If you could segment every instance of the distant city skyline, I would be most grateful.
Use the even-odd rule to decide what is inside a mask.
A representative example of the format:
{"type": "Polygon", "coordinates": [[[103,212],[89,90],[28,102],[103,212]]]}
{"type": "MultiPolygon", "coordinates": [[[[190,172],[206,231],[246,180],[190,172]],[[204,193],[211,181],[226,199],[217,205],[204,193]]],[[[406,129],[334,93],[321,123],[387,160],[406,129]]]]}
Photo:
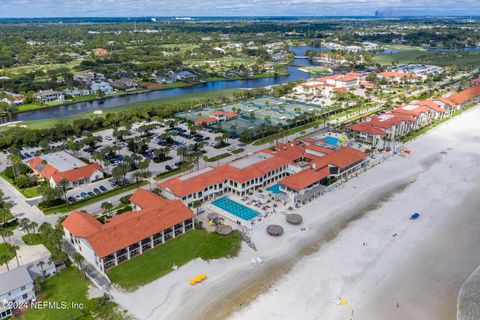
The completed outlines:
{"type": "Polygon", "coordinates": [[[0,0],[0,18],[65,17],[111,17],[134,16],[374,16],[376,11],[385,12],[387,16],[471,16],[480,15],[480,0],[426,0],[422,1],[414,0],[277,0],[255,0],[251,1],[237,0],[181,0],[173,1],[139,0],[135,1],[123,0],[0,0]]]}

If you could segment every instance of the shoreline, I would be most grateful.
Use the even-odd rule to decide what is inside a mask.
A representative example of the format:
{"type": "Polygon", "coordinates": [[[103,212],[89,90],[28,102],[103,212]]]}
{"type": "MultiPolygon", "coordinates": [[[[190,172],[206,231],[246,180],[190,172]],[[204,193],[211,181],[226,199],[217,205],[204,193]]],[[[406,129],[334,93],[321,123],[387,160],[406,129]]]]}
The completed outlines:
{"type": "MultiPolygon", "coordinates": [[[[202,261],[195,261],[149,284],[133,293],[126,294],[113,289],[112,294],[118,303],[131,311],[132,315],[140,319],[156,319],[168,316],[180,319],[190,319],[194,313],[198,319],[222,319],[246,310],[250,310],[259,301],[274,294],[272,287],[279,286],[290,278],[295,276],[295,269],[303,265],[321,252],[325,251],[364,220],[373,219],[378,208],[394,202],[397,196],[417,186],[416,178],[438,166],[442,166],[451,153],[434,144],[427,144],[428,140],[436,139],[446,131],[465,126],[449,126],[460,121],[472,122],[471,116],[480,117],[479,107],[470,110],[440,125],[407,144],[414,149],[413,155],[406,158],[394,157],[351,180],[342,188],[306,205],[298,210],[304,217],[304,224],[307,228],[307,232],[303,233],[296,228],[285,224],[284,217],[277,216],[270,222],[284,225],[285,233],[282,237],[273,239],[267,236],[263,229],[257,229],[251,236],[259,251],[255,252],[243,244],[241,255],[234,259],[208,262],[202,261]],[[193,272],[207,272],[208,280],[201,286],[193,288],[184,282],[193,272]],[[252,266],[249,262],[252,257],[261,257],[264,264],[252,266]],[[144,298],[140,306],[130,301],[144,298]],[[347,196],[348,202],[343,201],[347,196]]],[[[454,140],[455,136],[449,135],[447,140],[454,140]]]]}
{"type": "MultiPolygon", "coordinates": [[[[86,103],[98,101],[104,101],[110,99],[134,95],[148,93],[152,92],[169,90],[183,88],[190,88],[196,85],[198,85],[211,82],[228,81],[251,80],[267,78],[275,78],[279,77],[288,76],[288,72],[282,73],[275,76],[264,76],[254,77],[256,76],[248,77],[228,78],[222,79],[206,80],[202,80],[195,82],[182,84],[182,85],[163,88],[153,89],[145,89],[128,92],[121,92],[123,93],[108,96],[100,97],[82,101],[68,101],[63,103],[47,106],[39,106],[39,108],[28,110],[24,110],[15,112],[15,114],[20,114],[42,110],[50,109],[55,107],[59,107],[68,106],[79,103],[86,103]]],[[[13,124],[18,121],[4,122],[3,125],[8,123],[13,124]]],[[[101,110],[107,110],[110,108],[100,109],[101,110]]],[[[116,106],[115,107],[123,106],[128,104],[116,106]]],[[[146,100],[143,102],[147,102],[150,100],[146,100]]],[[[247,89],[245,88],[238,88],[241,89],[247,89]]],[[[39,119],[42,120],[48,120],[46,119],[39,119]]]]}

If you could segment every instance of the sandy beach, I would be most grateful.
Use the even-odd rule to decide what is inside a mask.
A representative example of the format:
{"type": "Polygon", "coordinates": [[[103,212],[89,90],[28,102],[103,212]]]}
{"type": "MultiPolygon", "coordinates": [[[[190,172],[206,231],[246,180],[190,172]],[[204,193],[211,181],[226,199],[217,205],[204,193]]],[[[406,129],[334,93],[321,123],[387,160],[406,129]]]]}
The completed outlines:
{"type": "Polygon", "coordinates": [[[478,244],[480,240],[480,204],[477,200],[480,188],[480,108],[475,108],[436,128],[407,146],[414,152],[405,158],[398,156],[379,165],[349,182],[341,188],[297,210],[304,218],[305,232],[297,226],[287,225],[283,216],[276,216],[272,222],[284,226],[285,234],[279,238],[269,237],[263,228],[256,228],[252,235],[257,251],[243,245],[240,257],[209,262],[196,260],[133,292],[127,293],[115,289],[111,292],[116,302],[130,311],[132,316],[139,319],[224,319],[368,319],[455,319],[457,295],[462,284],[480,263],[478,244]],[[188,286],[188,278],[204,272],[209,277],[202,285],[194,287],[188,286]],[[259,256],[265,263],[251,266],[250,260],[259,256]],[[420,218],[414,221],[408,219],[413,212],[421,212],[420,218]],[[339,296],[349,304],[339,306],[339,296]]]}

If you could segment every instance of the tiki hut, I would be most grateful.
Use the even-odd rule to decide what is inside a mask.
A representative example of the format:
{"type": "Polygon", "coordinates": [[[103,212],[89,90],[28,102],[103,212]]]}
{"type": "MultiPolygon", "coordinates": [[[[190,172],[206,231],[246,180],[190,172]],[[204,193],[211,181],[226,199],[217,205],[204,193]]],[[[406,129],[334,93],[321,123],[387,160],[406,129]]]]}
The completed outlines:
{"type": "Polygon", "coordinates": [[[214,220],[218,218],[219,217],[218,213],[214,212],[209,212],[207,216],[208,220],[214,220]]]}
{"type": "Polygon", "coordinates": [[[286,217],[286,221],[291,224],[296,225],[298,225],[302,223],[303,219],[301,215],[297,214],[287,214],[286,217]]]}
{"type": "Polygon", "coordinates": [[[268,225],[266,229],[267,233],[272,236],[281,236],[283,233],[283,228],[281,226],[277,225],[268,225]]]}
{"type": "Polygon", "coordinates": [[[228,235],[232,233],[233,232],[233,228],[231,226],[227,225],[219,225],[216,230],[216,232],[220,235],[228,235]]]}

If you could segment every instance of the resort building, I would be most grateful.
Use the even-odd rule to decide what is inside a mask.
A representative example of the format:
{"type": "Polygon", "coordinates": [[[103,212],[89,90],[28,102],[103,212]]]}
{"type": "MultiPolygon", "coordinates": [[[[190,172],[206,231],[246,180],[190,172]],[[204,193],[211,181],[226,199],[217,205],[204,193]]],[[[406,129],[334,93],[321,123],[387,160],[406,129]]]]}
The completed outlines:
{"type": "Polygon", "coordinates": [[[420,101],[415,101],[407,105],[396,108],[378,115],[364,117],[360,122],[347,126],[346,129],[350,137],[357,141],[377,146],[381,146],[382,139],[384,148],[386,141],[392,141],[397,140],[412,132],[430,124],[434,121],[451,115],[456,111],[475,101],[480,101],[480,86],[475,86],[448,97],[436,98],[432,98],[420,101]]]}
{"type": "Polygon", "coordinates": [[[81,211],[75,211],[63,222],[65,245],[70,256],[76,251],[84,257],[85,261],[105,276],[106,270],[145,252],[146,251],[194,228],[194,213],[178,200],[169,200],[143,189],[137,189],[130,199],[133,211],[120,214],[108,219],[106,223],[102,223],[91,215],[81,211]]]}
{"type": "MultiPolygon", "coordinates": [[[[293,203],[305,203],[327,192],[329,182],[338,181],[344,179],[348,179],[350,175],[354,174],[367,167],[368,163],[368,154],[356,149],[348,147],[344,147],[337,150],[331,151],[319,157],[314,156],[313,160],[302,170],[287,177],[279,181],[280,190],[287,194],[293,203]]],[[[307,150],[317,149],[321,154],[321,149],[311,147],[319,147],[315,144],[305,146],[307,150]]],[[[306,151],[305,158],[311,158],[314,153],[306,151]]]]}
{"type": "Polygon", "coordinates": [[[447,100],[454,104],[459,108],[463,108],[464,107],[470,103],[476,101],[480,101],[480,85],[476,85],[476,86],[469,88],[458,93],[450,96],[445,99],[447,100]]]}
{"type": "Polygon", "coordinates": [[[35,299],[34,281],[26,266],[21,266],[17,268],[0,274],[0,319],[5,319],[13,316],[13,310],[12,306],[19,305],[30,302],[31,300],[35,299]]]}
{"type": "Polygon", "coordinates": [[[346,127],[347,132],[349,136],[360,142],[370,144],[376,146],[380,146],[381,141],[389,140],[392,141],[403,137],[411,131],[412,124],[415,122],[415,118],[409,115],[398,113],[386,112],[378,115],[364,117],[361,122],[356,123],[346,127]]]}
{"type": "Polygon", "coordinates": [[[93,163],[87,164],[68,153],[64,151],[57,152],[35,157],[27,162],[34,172],[48,181],[51,187],[57,187],[60,181],[66,179],[69,183],[68,187],[75,187],[98,180],[103,179],[103,169],[97,162],[93,163]]]}
{"type": "Polygon", "coordinates": [[[314,143],[306,143],[293,142],[284,144],[277,144],[275,151],[268,149],[261,150],[254,154],[216,168],[207,167],[198,171],[168,180],[159,184],[164,196],[170,199],[179,199],[189,206],[195,201],[209,201],[228,193],[239,196],[243,196],[258,188],[266,187],[277,182],[281,184],[280,190],[291,194],[293,200],[298,202],[305,200],[297,194],[309,191],[313,187],[324,182],[329,178],[335,180],[342,179],[365,166],[368,155],[358,150],[348,147],[331,147],[321,146],[314,143]]]}

